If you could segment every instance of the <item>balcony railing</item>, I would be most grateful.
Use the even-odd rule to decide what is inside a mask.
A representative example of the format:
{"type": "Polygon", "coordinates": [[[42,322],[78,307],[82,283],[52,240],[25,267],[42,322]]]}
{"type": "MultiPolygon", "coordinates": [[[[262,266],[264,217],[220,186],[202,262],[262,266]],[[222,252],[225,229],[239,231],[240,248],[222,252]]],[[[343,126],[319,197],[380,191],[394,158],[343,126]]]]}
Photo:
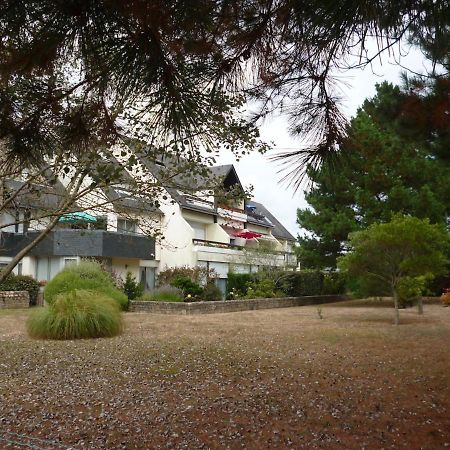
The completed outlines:
{"type": "Polygon", "coordinates": [[[194,238],[192,241],[194,245],[204,246],[209,247],[221,248],[228,249],[241,250],[245,247],[238,245],[209,240],[197,239],[194,238]]]}
{"type": "Polygon", "coordinates": [[[191,205],[205,207],[205,208],[214,209],[214,202],[209,201],[201,198],[189,195],[185,195],[184,197],[187,203],[191,205]]]}
{"type": "MultiPolygon", "coordinates": [[[[246,249],[250,251],[254,250],[258,251],[258,248],[241,246],[233,244],[215,241],[199,239],[194,238],[192,241],[194,245],[209,247],[228,249],[237,250],[241,250],[246,249]]],[[[296,265],[297,260],[295,254],[291,252],[282,251],[274,250],[271,251],[266,248],[267,254],[279,255],[283,255],[285,260],[286,264],[292,265],[296,265]]]]}
{"type": "MultiPolygon", "coordinates": [[[[38,244],[29,252],[29,256],[69,256],[73,255],[84,257],[116,257],[146,259],[155,259],[155,240],[147,236],[100,230],[85,230],[59,229],[52,231],[38,244]]],[[[40,232],[30,232],[23,234],[3,233],[3,241],[0,250],[0,256],[12,256],[16,254],[36,237],[40,232]]]]}

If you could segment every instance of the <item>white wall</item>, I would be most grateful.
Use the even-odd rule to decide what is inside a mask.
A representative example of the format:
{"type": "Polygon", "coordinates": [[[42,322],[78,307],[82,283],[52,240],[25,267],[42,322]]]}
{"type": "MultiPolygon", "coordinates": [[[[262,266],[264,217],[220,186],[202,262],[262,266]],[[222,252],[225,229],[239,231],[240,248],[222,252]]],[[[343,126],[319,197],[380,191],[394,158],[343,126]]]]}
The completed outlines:
{"type": "Polygon", "coordinates": [[[208,225],[206,230],[207,240],[219,242],[229,244],[230,242],[230,237],[226,231],[218,224],[217,223],[213,223],[213,224],[208,225]]]}
{"type": "Polygon", "coordinates": [[[140,264],[140,260],[136,259],[126,258],[112,258],[112,270],[118,274],[125,280],[127,272],[131,272],[134,277],[139,281],[140,272],[139,270],[140,264]]]}
{"type": "Polygon", "coordinates": [[[196,265],[197,261],[196,255],[193,251],[192,239],[194,239],[194,231],[183,217],[180,207],[176,204],[171,204],[169,200],[159,205],[164,214],[162,225],[161,227],[162,233],[165,238],[162,242],[156,245],[160,248],[156,251],[160,258],[159,270],[163,270],[167,267],[173,267],[186,265],[192,267],[196,265]]]}
{"type": "MultiPolygon", "coordinates": [[[[7,232],[15,232],[16,230],[16,219],[14,215],[8,212],[3,211],[0,215],[0,225],[5,227],[0,229],[0,231],[7,232]]],[[[23,232],[23,223],[19,223],[19,227],[18,231],[19,233],[23,232]]],[[[19,222],[23,221],[23,213],[19,213],[19,222]]]]}

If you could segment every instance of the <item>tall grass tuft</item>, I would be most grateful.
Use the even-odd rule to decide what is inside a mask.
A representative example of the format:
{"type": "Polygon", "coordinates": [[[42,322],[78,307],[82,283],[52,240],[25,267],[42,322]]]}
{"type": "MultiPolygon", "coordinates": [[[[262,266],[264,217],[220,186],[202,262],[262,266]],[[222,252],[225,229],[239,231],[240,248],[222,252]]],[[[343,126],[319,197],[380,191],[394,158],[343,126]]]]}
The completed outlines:
{"type": "Polygon", "coordinates": [[[71,265],[60,272],[45,286],[44,295],[45,300],[48,304],[52,304],[57,296],[62,293],[66,293],[76,290],[89,290],[96,291],[115,300],[122,310],[128,310],[128,299],[126,294],[117,289],[114,285],[110,274],[103,270],[99,263],[92,261],[83,261],[76,265],[71,265]]]}
{"type": "Polygon", "coordinates": [[[74,290],[69,292],[57,295],[49,307],[36,309],[30,315],[27,322],[27,331],[31,337],[41,339],[55,339],[60,340],[107,337],[114,336],[122,333],[123,325],[120,309],[114,300],[101,293],[85,290],[74,290]]]}
{"type": "Polygon", "coordinates": [[[151,301],[172,302],[184,302],[184,296],[182,290],[172,286],[162,286],[156,289],[151,292],[143,294],[138,300],[141,301],[151,301]]]}

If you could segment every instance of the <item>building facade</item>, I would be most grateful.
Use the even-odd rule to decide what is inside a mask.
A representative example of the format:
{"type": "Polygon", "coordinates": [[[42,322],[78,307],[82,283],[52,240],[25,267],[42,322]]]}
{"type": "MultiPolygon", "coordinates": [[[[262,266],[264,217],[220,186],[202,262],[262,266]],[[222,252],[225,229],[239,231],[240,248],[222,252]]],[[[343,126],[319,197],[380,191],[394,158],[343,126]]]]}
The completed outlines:
{"type": "MultiPolygon", "coordinates": [[[[93,258],[101,262],[105,268],[123,277],[129,270],[149,290],[153,289],[158,272],[167,268],[183,266],[193,267],[202,266],[215,271],[219,287],[224,293],[228,273],[232,271],[242,273],[254,272],[268,266],[292,270],[297,264],[294,252],[295,239],[277,219],[262,204],[242,198],[226,199],[190,182],[164,188],[163,201],[158,202],[158,206],[124,189],[111,188],[101,192],[110,208],[82,205],[83,214],[75,212],[63,215],[55,226],[42,241],[28,252],[15,269],[15,273],[34,276],[38,281],[48,281],[67,265],[76,263],[83,258],[93,258]],[[148,225],[151,221],[153,229],[158,228],[158,238],[152,237],[148,225]]],[[[38,211],[55,209],[57,193],[49,189],[37,196],[25,191],[15,199],[14,205],[1,213],[0,267],[6,265],[18,252],[29,244],[46,226],[45,214],[41,214],[39,220],[33,220],[38,211]]],[[[234,166],[228,165],[208,168],[209,179],[217,180],[227,189],[242,188],[234,166]]],[[[158,166],[144,160],[144,166],[150,176],[156,177],[164,164],[160,162],[158,166]]],[[[21,181],[7,181],[2,192],[13,192],[21,188],[21,181]]]]}

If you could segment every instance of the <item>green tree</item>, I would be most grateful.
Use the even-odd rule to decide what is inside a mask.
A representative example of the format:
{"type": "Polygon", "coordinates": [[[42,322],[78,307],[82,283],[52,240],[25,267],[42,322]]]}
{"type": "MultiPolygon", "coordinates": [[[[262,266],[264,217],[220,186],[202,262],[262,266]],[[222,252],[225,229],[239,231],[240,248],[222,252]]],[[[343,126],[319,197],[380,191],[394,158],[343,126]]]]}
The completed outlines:
{"type": "MultiPolygon", "coordinates": [[[[435,119],[437,124],[442,123],[440,133],[432,130],[437,127],[431,123],[421,125],[423,130],[419,133],[413,123],[413,117],[421,117],[428,113],[421,110],[429,107],[430,97],[434,98],[433,105],[438,101],[434,91],[428,91],[425,96],[413,94],[385,82],[377,86],[377,95],[372,99],[366,101],[350,124],[348,139],[342,148],[342,161],[337,162],[333,172],[327,167],[309,172],[313,187],[305,195],[310,208],[298,209],[298,224],[309,233],[299,239],[299,256],[303,266],[316,268],[335,267],[337,257],[346,252],[346,240],[350,232],[363,229],[375,222],[388,222],[394,213],[405,213],[421,218],[429,218],[432,223],[446,223],[450,212],[450,169],[443,156],[443,147],[448,138],[443,121],[435,119]],[[413,102],[417,111],[411,111],[413,102]]],[[[441,103],[449,96],[442,92],[438,95],[441,103]]]]}
{"type": "Polygon", "coordinates": [[[127,296],[129,300],[133,300],[141,296],[143,292],[143,285],[142,285],[136,281],[136,277],[130,272],[128,270],[123,286],[123,290],[124,292],[127,296]]]}
{"type": "MultiPolygon", "coordinates": [[[[448,232],[442,225],[430,224],[428,219],[420,219],[413,217],[397,215],[389,223],[373,224],[365,230],[351,233],[349,237],[350,250],[346,255],[339,258],[338,265],[341,270],[347,272],[348,277],[366,284],[369,289],[376,289],[394,297],[395,313],[395,324],[399,324],[399,291],[412,286],[411,277],[431,277],[445,273],[447,261],[446,255],[450,241],[448,232]]],[[[413,288],[417,288],[417,282],[413,288]]]]}

